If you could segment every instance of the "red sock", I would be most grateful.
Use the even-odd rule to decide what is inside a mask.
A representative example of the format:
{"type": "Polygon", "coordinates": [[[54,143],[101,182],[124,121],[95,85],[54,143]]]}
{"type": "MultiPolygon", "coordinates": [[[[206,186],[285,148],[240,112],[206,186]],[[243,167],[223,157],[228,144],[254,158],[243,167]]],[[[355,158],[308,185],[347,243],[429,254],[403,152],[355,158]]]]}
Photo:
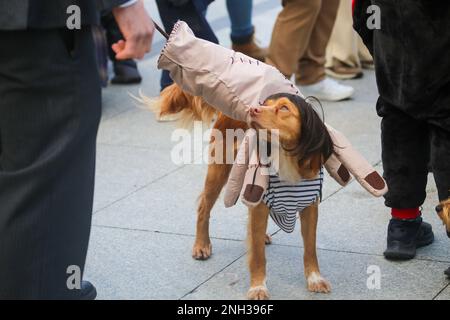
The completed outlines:
{"type": "Polygon", "coordinates": [[[415,208],[403,209],[392,208],[391,213],[392,217],[398,219],[414,219],[420,216],[420,212],[419,208],[415,208]]]}

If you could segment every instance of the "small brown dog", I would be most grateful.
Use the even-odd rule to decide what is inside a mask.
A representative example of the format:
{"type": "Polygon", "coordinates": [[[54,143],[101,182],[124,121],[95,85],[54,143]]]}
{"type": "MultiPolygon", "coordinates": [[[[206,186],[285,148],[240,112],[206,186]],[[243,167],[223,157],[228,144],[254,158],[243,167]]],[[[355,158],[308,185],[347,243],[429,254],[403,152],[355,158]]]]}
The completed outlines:
{"type": "MultiPolygon", "coordinates": [[[[281,180],[297,183],[303,179],[310,179],[317,177],[323,164],[332,153],[333,147],[331,137],[322,121],[310,104],[300,97],[287,94],[278,94],[268,98],[262,106],[250,108],[251,125],[254,129],[279,130],[280,160],[280,167],[279,176],[281,180]]],[[[216,114],[217,118],[214,124],[214,128],[219,130],[225,135],[225,129],[248,129],[248,124],[231,119],[216,111],[199,97],[194,97],[182,91],[177,85],[173,84],[163,91],[157,105],[157,111],[160,116],[181,113],[181,120],[185,123],[195,120],[199,120],[210,123],[216,114]]],[[[247,295],[249,299],[267,299],[269,295],[266,285],[266,269],[265,244],[270,242],[270,238],[266,233],[270,208],[262,201],[257,207],[249,209],[248,235],[250,280],[250,288],[247,295]]],[[[208,259],[212,253],[212,247],[209,232],[210,213],[220,193],[227,181],[232,165],[223,161],[222,164],[213,163],[209,164],[204,188],[199,198],[196,235],[192,253],[193,258],[200,260],[208,259]]],[[[300,213],[301,229],[304,245],[304,270],[308,291],[327,293],[331,290],[329,282],[320,274],[316,250],[316,232],[318,217],[319,198],[312,203],[300,213]]],[[[231,152],[235,158],[238,146],[236,141],[231,149],[222,144],[224,149],[222,153],[224,158],[231,152]]],[[[215,143],[212,138],[210,144],[215,143]]]]}

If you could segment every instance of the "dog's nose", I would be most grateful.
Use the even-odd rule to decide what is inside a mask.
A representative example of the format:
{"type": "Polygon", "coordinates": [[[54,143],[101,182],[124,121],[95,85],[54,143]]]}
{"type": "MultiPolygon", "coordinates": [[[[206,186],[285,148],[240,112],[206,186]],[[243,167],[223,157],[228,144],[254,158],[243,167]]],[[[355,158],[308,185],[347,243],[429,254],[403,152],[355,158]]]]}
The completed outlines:
{"type": "Polygon", "coordinates": [[[442,209],[442,205],[437,205],[435,208],[435,209],[437,213],[441,212],[443,208],[442,209]]]}
{"type": "Polygon", "coordinates": [[[450,231],[448,231],[446,232],[448,237],[450,238],[450,231]]]}
{"type": "Polygon", "coordinates": [[[253,118],[254,117],[261,113],[261,109],[258,107],[251,107],[250,110],[250,114],[253,118]]]}

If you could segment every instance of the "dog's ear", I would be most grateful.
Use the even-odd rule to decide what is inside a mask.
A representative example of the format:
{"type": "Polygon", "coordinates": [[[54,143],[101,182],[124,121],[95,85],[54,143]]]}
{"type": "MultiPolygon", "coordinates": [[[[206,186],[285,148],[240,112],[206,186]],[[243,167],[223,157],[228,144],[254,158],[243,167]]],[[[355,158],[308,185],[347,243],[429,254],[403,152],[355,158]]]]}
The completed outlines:
{"type": "Polygon", "coordinates": [[[300,129],[300,136],[297,149],[299,156],[299,166],[303,172],[303,176],[310,176],[315,173],[316,176],[322,165],[332,154],[334,146],[330,135],[325,125],[322,120],[310,104],[303,100],[301,100],[299,109],[300,111],[301,122],[300,129]]]}

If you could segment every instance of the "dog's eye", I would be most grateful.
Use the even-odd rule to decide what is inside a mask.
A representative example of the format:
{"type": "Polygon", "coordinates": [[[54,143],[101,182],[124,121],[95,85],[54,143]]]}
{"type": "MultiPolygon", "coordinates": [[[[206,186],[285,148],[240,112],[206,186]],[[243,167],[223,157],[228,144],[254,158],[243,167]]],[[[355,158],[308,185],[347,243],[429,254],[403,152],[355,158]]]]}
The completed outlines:
{"type": "Polygon", "coordinates": [[[283,106],[278,110],[285,111],[289,111],[289,108],[287,106],[283,106]]]}

